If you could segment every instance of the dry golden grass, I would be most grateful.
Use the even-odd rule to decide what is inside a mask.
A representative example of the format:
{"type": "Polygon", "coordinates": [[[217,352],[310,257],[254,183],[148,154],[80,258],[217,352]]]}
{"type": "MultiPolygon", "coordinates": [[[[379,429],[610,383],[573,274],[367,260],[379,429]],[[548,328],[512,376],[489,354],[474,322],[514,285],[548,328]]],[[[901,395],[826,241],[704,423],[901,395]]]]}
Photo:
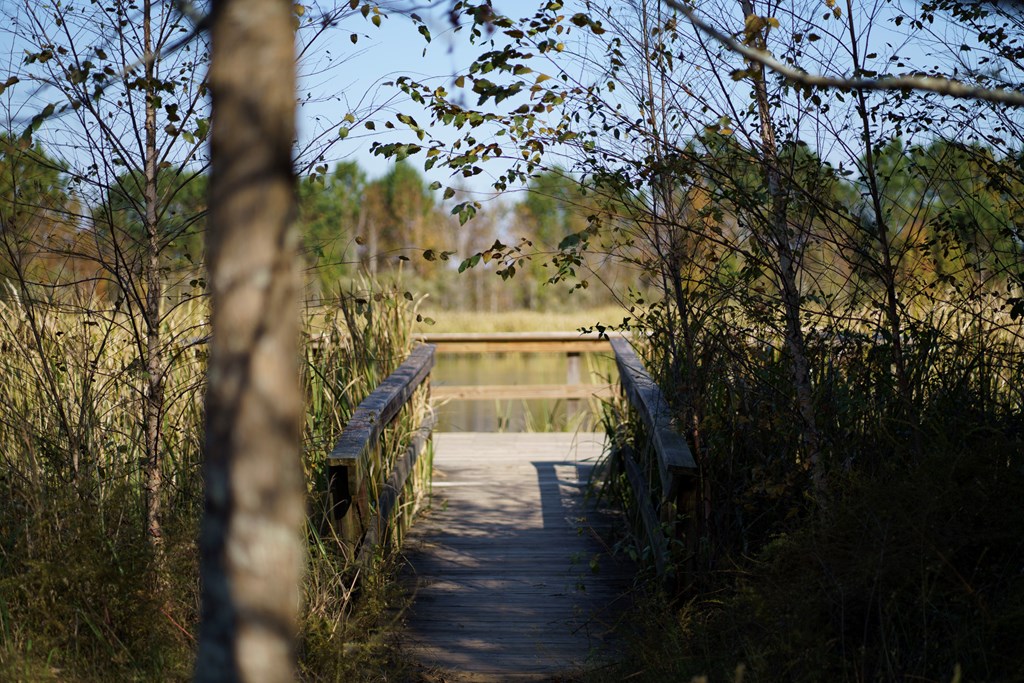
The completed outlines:
{"type": "MultiPolygon", "coordinates": [[[[168,566],[160,590],[154,590],[155,565],[144,531],[144,490],[139,463],[144,461],[140,416],[146,378],[139,360],[140,346],[133,333],[142,323],[104,301],[89,301],[76,312],[11,296],[0,301],[0,535],[4,540],[0,562],[0,680],[189,680],[198,615],[198,567],[195,543],[202,506],[201,458],[208,312],[202,303],[177,308],[166,320],[166,403],[163,415],[164,536],[168,566]]],[[[307,400],[303,447],[311,510],[300,663],[304,680],[346,680],[374,665],[396,667],[395,661],[371,657],[383,651],[392,615],[384,609],[393,591],[390,572],[376,572],[358,608],[351,599],[357,571],[335,537],[325,533],[326,487],[324,457],[357,404],[408,354],[416,303],[397,291],[364,283],[359,295],[346,296],[342,307],[307,310],[306,335],[319,341],[305,349],[304,392],[307,400]]],[[[422,391],[389,431],[380,455],[386,473],[428,405],[422,391]]],[[[415,474],[420,481],[428,477],[429,456],[415,474]]]]}

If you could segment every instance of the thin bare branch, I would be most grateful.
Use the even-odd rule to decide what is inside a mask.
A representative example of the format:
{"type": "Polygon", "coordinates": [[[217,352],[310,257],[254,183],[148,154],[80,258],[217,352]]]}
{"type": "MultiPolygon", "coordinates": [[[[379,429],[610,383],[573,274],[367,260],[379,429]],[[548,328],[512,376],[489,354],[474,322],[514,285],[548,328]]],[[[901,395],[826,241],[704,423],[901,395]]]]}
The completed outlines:
{"type": "Polygon", "coordinates": [[[828,88],[846,91],[890,91],[894,90],[930,92],[955,98],[979,100],[1014,107],[1024,107],[1024,93],[1002,88],[990,89],[968,84],[955,79],[929,76],[899,76],[874,79],[858,78],[839,78],[809,73],[779,61],[767,51],[753,48],[720,31],[699,17],[690,6],[678,0],[663,0],[667,6],[684,15],[697,29],[708,35],[731,51],[752,62],[778,73],[789,81],[808,87],[828,88]]]}

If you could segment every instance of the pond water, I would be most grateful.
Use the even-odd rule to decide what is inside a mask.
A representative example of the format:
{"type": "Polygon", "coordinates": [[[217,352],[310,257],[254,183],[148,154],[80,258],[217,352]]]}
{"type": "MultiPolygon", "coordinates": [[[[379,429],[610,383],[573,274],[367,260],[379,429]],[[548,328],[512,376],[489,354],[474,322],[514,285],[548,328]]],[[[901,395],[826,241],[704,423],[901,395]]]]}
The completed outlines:
{"type": "MultiPolygon", "coordinates": [[[[439,406],[437,431],[592,431],[601,429],[598,419],[599,399],[593,398],[578,400],[521,400],[450,400],[439,406]]],[[[431,386],[472,386],[532,384],[553,385],[566,384],[570,370],[569,360],[565,353],[489,353],[485,354],[439,354],[431,376],[431,386]]],[[[578,381],[572,383],[605,385],[617,382],[617,372],[612,352],[580,353],[578,381]]]]}

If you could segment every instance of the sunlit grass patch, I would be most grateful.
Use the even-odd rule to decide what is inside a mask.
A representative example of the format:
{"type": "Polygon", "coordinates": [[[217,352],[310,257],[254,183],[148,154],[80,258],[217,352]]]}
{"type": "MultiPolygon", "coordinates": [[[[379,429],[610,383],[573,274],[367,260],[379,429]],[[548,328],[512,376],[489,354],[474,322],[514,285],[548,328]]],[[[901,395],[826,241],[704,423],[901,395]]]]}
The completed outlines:
{"type": "MultiPolygon", "coordinates": [[[[208,310],[202,302],[177,308],[166,319],[167,396],[162,425],[165,576],[158,577],[153,553],[145,535],[142,406],[146,376],[140,361],[139,322],[104,300],[81,302],[77,310],[11,296],[0,302],[0,592],[0,679],[33,681],[190,680],[197,634],[199,589],[197,537],[202,504],[202,449],[208,310]]],[[[310,504],[308,565],[301,627],[303,672],[363,672],[375,661],[384,666],[389,657],[367,658],[364,653],[382,651],[394,622],[384,611],[396,602],[392,571],[381,571],[357,600],[351,589],[356,573],[345,551],[323,528],[323,459],[357,404],[405,358],[411,346],[416,303],[399,291],[362,283],[360,291],[346,292],[343,306],[306,311],[305,335],[318,343],[306,345],[303,380],[306,403],[303,448],[310,504]]],[[[427,407],[422,394],[386,436],[384,460],[392,461],[427,407]]]]}

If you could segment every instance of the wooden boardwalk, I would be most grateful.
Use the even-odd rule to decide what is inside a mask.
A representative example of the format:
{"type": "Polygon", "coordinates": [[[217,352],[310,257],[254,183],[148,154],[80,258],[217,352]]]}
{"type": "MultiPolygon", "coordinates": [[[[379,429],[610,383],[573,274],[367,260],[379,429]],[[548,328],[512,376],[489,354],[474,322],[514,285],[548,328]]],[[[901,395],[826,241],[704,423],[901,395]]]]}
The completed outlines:
{"type": "Polygon", "coordinates": [[[407,584],[415,597],[407,619],[405,641],[426,669],[439,672],[438,681],[544,680],[601,662],[614,652],[610,631],[627,605],[625,595],[636,569],[611,556],[605,540],[614,521],[584,498],[585,484],[603,448],[603,433],[436,433],[435,439],[435,469],[431,510],[414,524],[406,540],[407,584]]]}

